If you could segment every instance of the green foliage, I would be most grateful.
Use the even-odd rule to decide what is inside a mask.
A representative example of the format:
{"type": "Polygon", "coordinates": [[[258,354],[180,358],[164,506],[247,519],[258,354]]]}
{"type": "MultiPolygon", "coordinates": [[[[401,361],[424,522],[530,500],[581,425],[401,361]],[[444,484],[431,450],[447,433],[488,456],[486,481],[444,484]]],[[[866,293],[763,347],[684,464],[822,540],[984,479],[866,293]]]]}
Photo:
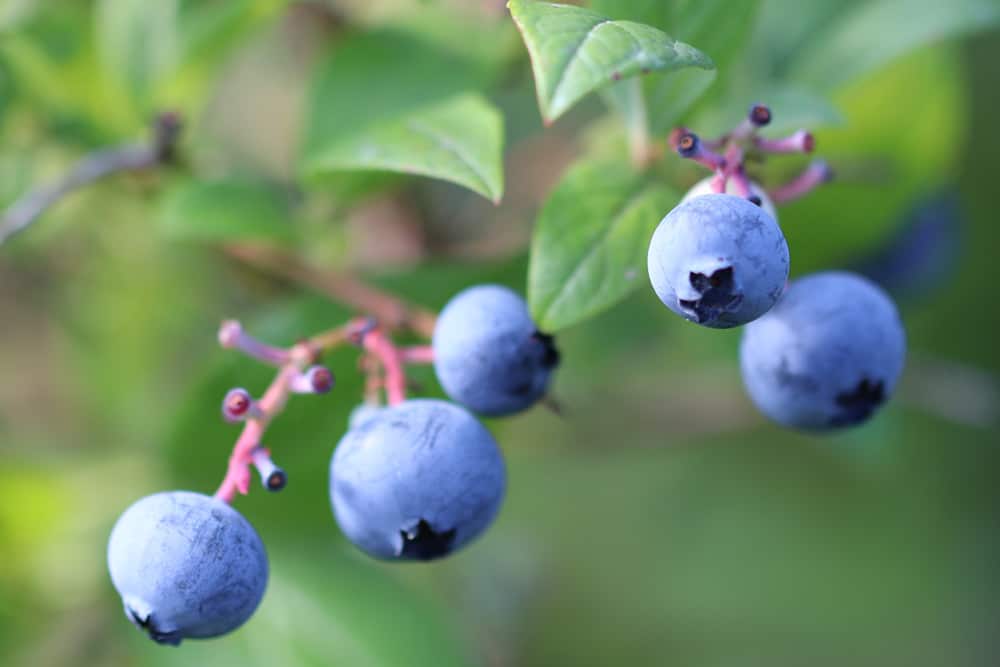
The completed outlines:
{"type": "Polygon", "coordinates": [[[683,0],[679,2],[660,2],[656,0],[593,0],[590,4],[597,11],[613,16],[627,17],[646,22],[688,43],[695,45],[712,59],[716,69],[706,70],[694,68],[684,69],[665,76],[651,76],[644,83],[644,95],[649,111],[650,130],[657,134],[668,131],[696,102],[703,101],[712,85],[717,93],[724,88],[729,78],[740,71],[738,60],[749,37],[760,4],[759,0],[683,0]]]}
{"type": "Polygon", "coordinates": [[[424,106],[412,108],[403,113],[348,132],[343,132],[310,150],[307,167],[312,173],[358,170],[383,170],[434,177],[458,183],[498,203],[503,191],[502,155],[503,121],[499,111],[480,94],[466,93],[424,106]]]}
{"type": "Polygon", "coordinates": [[[384,576],[378,567],[351,557],[344,549],[333,549],[324,541],[268,548],[272,569],[267,595],[267,602],[244,627],[223,641],[186,642],[182,651],[148,651],[147,639],[126,625],[127,641],[148,657],[150,667],[180,667],[191,664],[266,667],[281,664],[309,667],[343,664],[370,667],[464,667],[472,664],[442,609],[426,597],[384,576]]]}
{"type": "Polygon", "coordinates": [[[226,180],[205,182],[201,181],[183,183],[165,195],[162,203],[158,222],[160,231],[167,237],[174,239],[212,242],[241,240],[287,242],[293,239],[292,212],[287,197],[276,191],[269,184],[251,181],[226,180]]]}
{"type": "MultiPolygon", "coordinates": [[[[463,0],[156,0],[16,0],[0,5],[0,195],[5,203],[64,174],[83,153],[145,139],[152,113],[179,108],[187,124],[172,167],[119,175],[67,197],[0,252],[0,561],[0,665],[371,665],[562,664],[971,665],[987,656],[998,606],[986,587],[996,563],[997,466],[995,374],[1000,366],[990,327],[996,309],[981,288],[997,247],[993,163],[1000,149],[997,126],[1000,5],[993,0],[592,0],[572,6],[516,0],[509,7],[463,0]],[[360,558],[337,531],[327,498],[329,458],[365,388],[356,350],[347,346],[324,357],[339,382],[330,395],[295,397],[268,431],[266,444],[290,478],[281,495],[266,494],[258,482],[235,505],[263,534],[274,574],[259,613],[237,634],[169,651],[153,645],[124,620],[102,565],[108,530],[122,508],[142,495],[167,488],[215,490],[240,427],[221,421],[218,403],[232,386],[259,395],[275,371],[215,346],[218,320],[238,316],[253,335],[282,346],[343,322],[355,313],[300,285],[229,260],[217,248],[232,241],[280,247],[333,274],[349,270],[427,307],[440,307],[461,287],[489,281],[524,288],[540,329],[556,333],[563,359],[553,393],[567,409],[560,420],[543,410],[489,423],[509,460],[510,497],[494,530],[456,558],[426,567],[396,568],[360,558]],[[838,180],[780,211],[795,274],[849,266],[884,241],[915,201],[945,187],[962,191],[964,252],[935,293],[901,301],[912,352],[900,395],[873,424],[823,441],[765,425],[743,396],[733,358],[739,332],[707,332],[668,317],[648,288],[644,259],[651,230],[704,171],[665,150],[666,131],[681,123],[709,136],[733,126],[756,101],[775,112],[768,137],[807,126],[838,180]]],[[[806,159],[751,164],[751,177],[773,188],[796,174],[806,159]]],[[[414,367],[414,394],[440,396],[432,368],[414,367]]]]}
{"type": "Polygon", "coordinates": [[[317,77],[310,102],[308,124],[301,165],[306,176],[313,179],[332,171],[381,169],[419,174],[452,180],[497,201],[502,193],[502,119],[489,102],[473,93],[490,75],[478,61],[465,59],[406,32],[396,30],[359,35],[336,48],[317,77]]]}
{"type": "Polygon", "coordinates": [[[528,301],[533,316],[543,331],[553,332],[576,323],[607,308],[621,300],[637,287],[646,285],[646,256],[649,239],[663,211],[668,210],[679,198],[669,187],[635,174],[627,162],[579,162],[554,190],[540,213],[534,232],[528,280],[528,301]]]}
{"type": "Polygon", "coordinates": [[[588,94],[622,79],[655,71],[663,72],[688,67],[713,68],[711,59],[688,44],[675,40],[662,31],[647,25],[630,21],[613,21],[600,14],[577,7],[526,0],[511,0],[509,7],[513,18],[519,28],[532,61],[540,110],[546,122],[553,121],[588,94]]]}
{"type": "Polygon", "coordinates": [[[790,66],[789,77],[809,82],[822,89],[828,90],[869,74],[879,67],[921,46],[975,31],[985,30],[1000,23],[1000,5],[994,0],[960,0],[946,4],[925,0],[881,0],[877,2],[858,4],[850,11],[839,14],[836,21],[817,39],[811,40],[790,66]],[[884,28],[888,25],[895,26],[891,31],[884,28]]]}
{"type": "Polygon", "coordinates": [[[108,77],[127,93],[140,114],[149,115],[157,105],[182,103],[186,87],[188,95],[197,94],[207,72],[237,39],[273,16],[287,4],[287,0],[238,0],[221,3],[205,3],[186,0],[162,0],[152,4],[139,0],[97,0],[95,29],[99,59],[108,77]]]}

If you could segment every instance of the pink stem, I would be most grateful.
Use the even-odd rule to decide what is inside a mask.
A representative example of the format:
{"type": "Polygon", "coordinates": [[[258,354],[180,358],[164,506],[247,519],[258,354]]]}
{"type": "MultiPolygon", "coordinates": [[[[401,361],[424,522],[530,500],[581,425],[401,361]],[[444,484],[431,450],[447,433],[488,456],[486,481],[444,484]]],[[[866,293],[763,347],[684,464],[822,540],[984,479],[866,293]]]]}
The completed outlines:
{"type": "Polygon", "coordinates": [[[365,349],[379,360],[384,370],[385,376],[384,384],[386,393],[386,398],[389,405],[396,405],[406,400],[406,379],[403,364],[402,355],[385,333],[380,329],[376,329],[364,335],[363,344],[365,349]]]}
{"type": "Polygon", "coordinates": [[[812,134],[804,130],[800,130],[789,136],[779,139],[769,139],[761,137],[756,137],[754,142],[756,147],[760,150],[769,153],[779,154],[782,153],[809,153],[813,151],[815,147],[815,140],[812,134]]]}
{"type": "Polygon", "coordinates": [[[286,350],[268,345],[250,336],[244,332],[240,323],[234,320],[227,320],[221,325],[218,337],[221,347],[228,349],[238,349],[248,356],[268,364],[276,366],[284,365],[290,361],[290,353],[286,350]]]}
{"type": "Polygon", "coordinates": [[[719,194],[725,193],[728,181],[728,176],[725,170],[720,169],[716,171],[715,175],[712,178],[710,185],[712,192],[719,194]]]}
{"type": "Polygon", "coordinates": [[[711,170],[724,169],[727,162],[723,157],[706,147],[696,134],[688,131],[679,133],[671,132],[670,143],[681,157],[692,160],[711,170]]]}
{"type": "Polygon", "coordinates": [[[731,177],[734,188],[734,194],[740,197],[747,198],[751,197],[751,193],[749,181],[742,167],[740,167],[732,171],[731,177]]]}
{"type": "Polygon", "coordinates": [[[824,160],[815,160],[802,173],[790,182],[774,190],[770,194],[772,201],[776,204],[782,204],[799,198],[810,192],[820,185],[831,180],[833,176],[833,172],[824,160]]]}
{"type": "Polygon", "coordinates": [[[241,433],[235,444],[230,458],[226,476],[214,496],[227,503],[231,503],[238,492],[244,495],[248,493],[251,477],[250,466],[253,462],[254,451],[260,446],[261,440],[271,418],[282,409],[289,395],[289,383],[298,372],[297,368],[291,364],[282,367],[258,403],[261,415],[247,420],[241,433]]]}
{"type": "Polygon", "coordinates": [[[432,346],[427,345],[425,346],[413,346],[402,348],[400,352],[402,359],[405,363],[418,364],[432,364],[434,361],[434,352],[432,346]]]}

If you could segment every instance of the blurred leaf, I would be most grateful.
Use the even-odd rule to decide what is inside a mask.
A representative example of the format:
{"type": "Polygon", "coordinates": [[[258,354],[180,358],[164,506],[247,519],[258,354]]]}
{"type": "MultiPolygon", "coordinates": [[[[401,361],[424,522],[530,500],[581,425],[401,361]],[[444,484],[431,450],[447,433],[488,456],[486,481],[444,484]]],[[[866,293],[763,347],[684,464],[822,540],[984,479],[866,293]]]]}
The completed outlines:
{"type": "Polygon", "coordinates": [[[310,99],[301,168],[310,179],[347,169],[393,169],[453,180],[493,199],[501,194],[501,160],[502,127],[499,115],[485,100],[469,93],[491,78],[481,63],[461,58],[400,30],[383,30],[349,37],[335,49],[317,76],[310,99]],[[435,154],[429,161],[422,153],[430,147],[435,154]]]}
{"type": "Polygon", "coordinates": [[[288,6],[290,0],[229,0],[225,2],[205,2],[198,0],[181,0],[182,4],[178,16],[178,28],[181,58],[184,62],[214,60],[238,39],[262,23],[273,18],[288,6]]]}
{"type": "Polygon", "coordinates": [[[134,652],[149,657],[142,663],[157,667],[204,665],[319,667],[346,665],[354,667],[457,667],[471,664],[462,643],[438,605],[394,581],[385,566],[355,556],[343,549],[335,549],[321,541],[305,542],[296,539],[297,548],[268,542],[271,577],[263,602],[245,626],[220,641],[186,641],[179,651],[154,650],[149,641],[122,619],[118,630],[129,633],[129,643],[135,646],[134,652]]]}
{"type": "Polygon", "coordinates": [[[829,89],[870,73],[893,59],[925,45],[992,27],[1000,22],[1000,4],[995,0],[956,0],[946,3],[930,0],[878,0],[870,3],[862,3],[839,15],[833,25],[812,39],[795,60],[789,73],[792,78],[829,89]]]}
{"type": "Polygon", "coordinates": [[[822,37],[825,31],[836,25],[838,17],[853,10],[857,6],[871,0],[815,0],[805,3],[800,0],[760,0],[760,9],[750,42],[743,55],[744,59],[749,62],[757,78],[762,80],[787,81],[787,72],[795,65],[800,52],[822,37]]]}
{"type": "Polygon", "coordinates": [[[177,18],[178,56],[174,68],[158,81],[150,103],[157,107],[187,107],[189,111],[202,104],[219,68],[237,45],[255,30],[278,17],[288,4],[290,0],[228,0],[224,2],[205,2],[198,0],[181,0],[182,4],[177,18]]]}
{"type": "Polygon", "coordinates": [[[273,185],[259,182],[229,180],[225,181],[192,181],[177,187],[165,196],[159,212],[159,228],[166,236],[176,239],[204,241],[266,240],[289,241],[295,237],[291,219],[292,215],[287,198],[275,190],[273,185]]]}
{"type": "Polygon", "coordinates": [[[179,0],[161,0],[151,3],[141,0],[98,0],[95,13],[97,42],[102,64],[116,81],[132,94],[135,99],[146,99],[155,83],[175,66],[180,56],[178,25],[179,0]]]}
{"type": "Polygon", "coordinates": [[[94,141],[105,141],[131,134],[142,127],[144,121],[137,113],[124,89],[108,78],[100,67],[90,31],[79,31],[79,22],[86,20],[86,14],[67,13],[51,17],[44,14],[21,30],[4,34],[0,42],[0,55],[17,87],[17,92],[54,120],[85,125],[85,134],[94,141]]]}
{"type": "Polygon", "coordinates": [[[733,127],[745,118],[748,106],[757,102],[766,104],[772,109],[772,121],[762,134],[776,136],[804,128],[814,131],[827,127],[844,125],[845,119],[843,114],[828,96],[813,92],[797,84],[784,82],[758,83],[751,86],[738,86],[731,89],[722,103],[713,105],[697,115],[698,127],[721,132],[733,127]]]}
{"type": "Polygon", "coordinates": [[[586,95],[623,78],[654,71],[664,72],[685,67],[713,68],[712,60],[690,45],[675,40],[654,27],[630,21],[613,21],[600,14],[579,7],[538,2],[531,0],[512,0],[507,4],[521,33],[531,58],[540,110],[546,122],[553,121],[586,95]]]}
{"type": "Polygon", "coordinates": [[[904,297],[920,298],[949,286],[949,279],[956,274],[962,252],[963,228],[967,225],[956,190],[948,189],[925,198],[912,207],[898,223],[892,236],[855,265],[853,269],[878,283],[897,298],[904,297]]]}
{"type": "Polygon", "coordinates": [[[576,323],[609,307],[622,299],[637,286],[646,284],[646,257],[650,236],[658,223],[677,198],[669,188],[637,174],[624,162],[581,162],[569,171],[550,196],[539,215],[533,238],[528,283],[528,298],[531,312],[543,331],[553,332],[576,323]]]}
{"type": "Polygon", "coordinates": [[[0,7],[0,32],[15,29],[28,20],[41,9],[41,0],[5,0],[0,7]]]}
{"type": "Polygon", "coordinates": [[[273,16],[287,4],[287,0],[228,0],[224,2],[192,2],[188,0],[163,0],[151,4],[143,0],[98,0],[95,30],[101,62],[109,77],[129,93],[133,102],[142,115],[150,114],[156,105],[189,106],[195,104],[218,62],[238,38],[273,16]]]}
{"type": "Polygon", "coordinates": [[[313,146],[306,168],[314,172],[342,170],[380,170],[417,174],[451,181],[469,188],[498,203],[503,192],[503,120],[498,110],[479,94],[463,94],[356,131],[345,132],[322,146],[313,146]]]}
{"type": "MultiPolygon", "coordinates": [[[[955,162],[962,150],[962,119],[966,116],[960,65],[955,53],[947,48],[925,49],[864,80],[841,90],[834,100],[848,122],[816,132],[817,150],[834,167],[835,181],[784,207],[781,213],[782,225],[790,247],[795,248],[792,269],[795,274],[852,263],[886,241],[899,217],[915,200],[952,179],[955,162]],[[920,99],[919,113],[898,101],[920,99]],[[822,226],[823,243],[817,243],[818,225],[822,226]]],[[[764,181],[773,186],[778,179],[792,176],[788,171],[778,176],[773,174],[764,181]]]]}
{"type": "Polygon", "coordinates": [[[456,58],[474,64],[487,82],[493,82],[504,74],[504,70],[522,55],[517,31],[504,14],[500,13],[490,16],[474,3],[419,2],[406,4],[388,17],[388,26],[412,34],[456,58]]]}

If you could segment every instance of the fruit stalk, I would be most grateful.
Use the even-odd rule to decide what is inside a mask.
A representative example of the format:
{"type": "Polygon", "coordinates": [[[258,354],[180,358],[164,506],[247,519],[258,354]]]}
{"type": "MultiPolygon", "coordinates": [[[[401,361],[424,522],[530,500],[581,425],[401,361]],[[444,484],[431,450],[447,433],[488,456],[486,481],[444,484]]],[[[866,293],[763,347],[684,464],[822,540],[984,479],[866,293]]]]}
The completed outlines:
{"type": "Polygon", "coordinates": [[[428,340],[433,335],[436,316],[432,311],[407,302],[389,293],[374,287],[345,272],[320,270],[308,264],[293,254],[257,246],[231,245],[226,247],[226,253],[236,259],[271,274],[308,287],[360,312],[368,314],[375,318],[383,328],[391,331],[408,330],[428,340]]]}
{"type": "Polygon", "coordinates": [[[61,180],[29,192],[9,206],[0,219],[0,245],[14,235],[28,227],[46,211],[66,196],[101,179],[118,173],[144,170],[168,163],[172,160],[182,124],[179,114],[166,112],[157,115],[152,128],[152,136],[148,142],[98,150],[87,155],[73,166],[61,180]]]}

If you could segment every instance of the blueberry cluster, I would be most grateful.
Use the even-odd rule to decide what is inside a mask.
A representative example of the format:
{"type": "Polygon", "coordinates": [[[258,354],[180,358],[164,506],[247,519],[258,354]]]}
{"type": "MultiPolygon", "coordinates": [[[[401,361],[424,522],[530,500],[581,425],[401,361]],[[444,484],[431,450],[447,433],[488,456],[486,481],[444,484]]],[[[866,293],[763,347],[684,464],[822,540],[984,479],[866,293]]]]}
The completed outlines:
{"type": "MultiPolygon", "coordinates": [[[[392,561],[427,561],[445,557],[477,539],[497,517],[506,492],[506,468],[500,447],[474,414],[495,417],[522,412],[545,398],[560,356],[552,337],[537,328],[522,297],[505,287],[480,284],[456,294],[424,334],[431,346],[398,347],[374,319],[364,318],[282,350],[248,337],[236,321],[225,322],[219,334],[220,343],[280,369],[273,383],[258,401],[243,388],[230,389],[222,404],[223,417],[246,425],[233,450],[226,476],[214,497],[183,491],[156,494],[140,500],[125,511],[113,529],[108,547],[108,567],[128,618],[158,643],[176,645],[185,638],[217,637],[243,625],[260,603],[268,578],[268,561],[262,542],[252,526],[229,504],[237,493],[247,493],[251,466],[256,468],[266,490],[281,491],[288,479],[260,442],[269,423],[293,393],[326,394],[335,386],[332,372],[315,364],[322,350],[347,341],[363,348],[367,401],[355,409],[330,461],[329,494],[335,520],[350,543],[374,558],[392,561]],[[432,363],[440,385],[451,400],[406,399],[406,363],[432,363]]],[[[713,169],[715,175],[695,185],[654,231],[648,250],[648,273],[655,293],[668,308],[685,319],[711,329],[744,326],[739,360],[747,393],[763,413],[782,426],[822,432],[866,421],[891,396],[905,363],[905,334],[894,304],[878,286],[852,273],[819,273],[788,283],[790,254],[774,208],[830,178],[825,164],[817,161],[792,183],[769,193],[744,173],[745,153],[811,152],[813,138],[803,130],[778,141],[760,138],[755,131],[770,120],[770,109],[757,105],[739,127],[715,142],[705,142],[682,128],[670,137],[679,153],[713,169]]]]}
{"type": "Polygon", "coordinates": [[[648,272],[654,292],[669,309],[694,323],[713,328],[745,327],[740,348],[740,363],[744,384],[753,402],[767,417],[786,427],[814,431],[827,431],[863,423],[891,396],[902,370],[905,356],[905,334],[895,305],[881,288],[861,276],[845,272],[819,273],[788,283],[790,259],[788,246],[778,223],[775,204],[798,197],[832,176],[824,161],[815,161],[800,177],[770,194],[745,174],[743,161],[746,152],[768,153],[811,152],[816,144],[805,130],[778,140],[760,138],[755,131],[771,121],[770,109],[756,104],[741,125],[715,142],[704,142],[685,128],[676,129],[670,140],[678,153],[714,170],[715,175],[696,184],[661,222],[652,236],[648,253],[648,272]]]}
{"type": "Polygon", "coordinates": [[[495,284],[470,287],[454,296],[438,316],[432,342],[434,370],[444,390],[455,403],[417,398],[387,407],[361,406],[354,411],[349,429],[336,448],[330,467],[330,495],[336,519],[348,539],[368,555],[385,560],[430,560],[448,555],[482,534],[498,513],[506,488],[504,459],[492,435],[469,411],[488,416],[509,415],[529,408],[544,396],[560,358],[552,337],[540,332],[530,316],[525,301],[512,290],[495,284]]]}
{"type": "MultiPolygon", "coordinates": [[[[479,537],[497,517],[506,489],[505,459],[492,435],[470,411],[495,416],[523,411],[543,398],[559,358],[552,338],[538,331],[521,296],[501,286],[485,285],[462,291],[448,304],[436,322],[431,350],[410,350],[411,356],[432,359],[445,392],[455,401],[401,398],[405,381],[398,366],[405,352],[394,346],[385,333],[368,320],[330,336],[330,340],[352,340],[382,363],[389,405],[366,401],[350,414],[348,430],[335,449],[331,460],[329,490],[334,516],[348,540],[371,557],[395,561],[428,561],[449,555],[479,537]]],[[[311,364],[316,351],[309,341],[285,351],[247,337],[236,321],[223,323],[219,342],[280,369],[274,384],[258,402],[242,387],[228,391],[221,408],[226,421],[247,423],[231,458],[227,477],[214,497],[183,491],[154,494],[138,501],[124,512],[113,529],[108,546],[108,567],[128,619],[159,644],[179,645],[183,639],[216,637],[238,628],[252,615],[262,598],[268,577],[268,561],[262,542],[250,523],[228,504],[236,493],[247,493],[250,466],[256,467],[266,490],[279,491],[288,479],[259,442],[265,427],[291,393],[327,393],[335,384],[329,370],[311,364]]]]}

